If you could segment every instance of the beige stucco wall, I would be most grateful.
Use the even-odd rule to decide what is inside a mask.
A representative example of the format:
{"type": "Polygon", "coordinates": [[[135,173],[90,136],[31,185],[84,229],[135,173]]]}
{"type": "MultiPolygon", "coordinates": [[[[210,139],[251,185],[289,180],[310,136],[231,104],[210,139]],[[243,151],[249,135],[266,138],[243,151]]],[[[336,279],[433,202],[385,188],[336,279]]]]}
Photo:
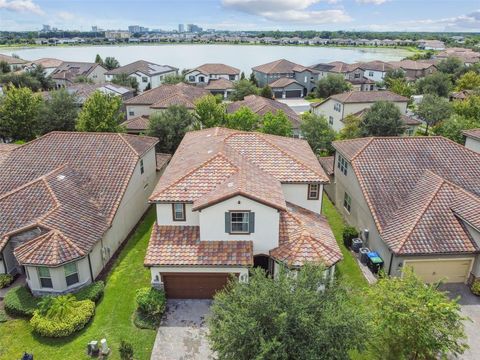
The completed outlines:
{"type": "Polygon", "coordinates": [[[92,80],[93,82],[97,84],[99,83],[103,83],[105,78],[105,74],[107,71],[107,70],[100,66],[96,66],[94,70],[88,75],[88,78],[92,80]]]}
{"type": "Polygon", "coordinates": [[[192,204],[185,204],[185,221],[173,221],[172,203],[163,203],[161,204],[156,204],[157,221],[158,225],[188,226],[199,226],[199,211],[192,211],[192,204]]]}
{"type": "Polygon", "coordinates": [[[480,153],[480,140],[475,139],[470,137],[466,137],[465,146],[466,147],[472,150],[480,153]]]}
{"type": "Polygon", "coordinates": [[[127,120],[128,119],[129,121],[129,119],[144,115],[150,115],[157,110],[152,109],[147,105],[126,105],[127,120]],[[130,113],[133,112],[133,114],[130,113]]]}
{"type": "Polygon", "coordinates": [[[320,185],[319,200],[308,200],[308,184],[281,184],[284,195],[286,201],[302,207],[316,213],[321,213],[321,202],[323,191],[323,185],[320,185]]]}

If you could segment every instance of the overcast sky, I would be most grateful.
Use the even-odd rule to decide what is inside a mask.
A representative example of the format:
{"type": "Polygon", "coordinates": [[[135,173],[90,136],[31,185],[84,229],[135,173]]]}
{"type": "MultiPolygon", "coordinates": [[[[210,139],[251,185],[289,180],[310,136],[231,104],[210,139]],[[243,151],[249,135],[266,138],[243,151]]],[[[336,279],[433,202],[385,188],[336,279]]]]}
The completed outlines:
{"type": "Polygon", "coordinates": [[[124,29],[129,25],[137,24],[151,28],[168,30],[177,28],[179,23],[194,23],[206,28],[234,30],[302,30],[306,29],[321,30],[438,31],[471,31],[480,32],[480,1],[462,0],[293,0],[179,0],[172,1],[136,0],[108,0],[104,1],[80,0],[0,0],[0,30],[39,30],[44,23],[63,29],[91,30],[92,24],[104,29],[124,29]]]}

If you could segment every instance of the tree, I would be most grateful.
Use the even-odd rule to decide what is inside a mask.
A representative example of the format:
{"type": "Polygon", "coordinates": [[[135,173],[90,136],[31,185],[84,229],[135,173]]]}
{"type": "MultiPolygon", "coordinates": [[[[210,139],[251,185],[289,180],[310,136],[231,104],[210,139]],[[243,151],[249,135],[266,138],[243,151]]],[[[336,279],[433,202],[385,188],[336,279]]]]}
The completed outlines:
{"type": "Polygon", "coordinates": [[[433,359],[462,354],[467,347],[465,343],[466,338],[462,321],[466,319],[461,316],[459,304],[454,300],[449,300],[445,293],[438,291],[436,284],[427,285],[410,270],[406,269],[402,277],[381,277],[378,282],[367,290],[371,305],[371,333],[368,343],[372,358],[391,360],[395,359],[433,359]]]}
{"type": "Polygon", "coordinates": [[[234,89],[232,93],[229,95],[231,101],[238,101],[243,100],[246,96],[254,94],[257,95],[258,93],[258,88],[253,84],[249,81],[245,80],[240,80],[236,82],[234,82],[234,89]]]}
{"type": "Polygon", "coordinates": [[[138,89],[139,85],[137,80],[135,77],[131,77],[127,74],[126,73],[122,73],[120,74],[114,75],[114,76],[111,82],[118,85],[122,86],[126,86],[132,88],[138,93],[138,89]]]}
{"type": "Polygon", "coordinates": [[[326,98],[332,95],[344,92],[350,90],[351,87],[349,83],[344,79],[343,75],[332,74],[328,74],[327,76],[321,79],[317,82],[316,89],[316,97],[321,98],[326,98]]]}
{"type": "Polygon", "coordinates": [[[261,90],[259,95],[265,98],[272,99],[273,99],[273,92],[270,86],[269,85],[265,85],[261,90]]]}
{"type": "Polygon", "coordinates": [[[95,58],[95,63],[96,63],[103,66],[103,61],[100,55],[98,53],[95,58]]]}
{"type": "Polygon", "coordinates": [[[343,140],[348,139],[352,139],[362,137],[362,135],[360,127],[362,121],[361,117],[350,114],[344,118],[344,127],[340,130],[339,135],[339,139],[343,140]]]}
{"type": "Polygon", "coordinates": [[[64,89],[50,92],[49,99],[45,102],[42,110],[40,114],[40,129],[42,135],[51,131],[74,131],[78,115],[79,103],[76,95],[68,93],[68,91],[64,89]]]}
{"type": "Polygon", "coordinates": [[[41,86],[41,89],[46,91],[49,90],[53,89],[55,87],[55,83],[51,78],[51,77],[46,76],[46,73],[44,69],[41,65],[37,65],[34,69],[30,70],[28,74],[39,82],[41,86]]]}
{"type": "Polygon", "coordinates": [[[54,297],[51,299],[48,310],[46,312],[46,317],[50,319],[61,319],[75,311],[75,306],[77,301],[74,295],[70,294],[62,295],[54,297]]]}
{"type": "Polygon", "coordinates": [[[437,135],[443,136],[463,145],[465,141],[464,136],[462,132],[464,130],[476,128],[480,128],[480,118],[476,119],[472,118],[468,118],[455,114],[449,118],[441,122],[434,127],[434,133],[437,135]]]}
{"type": "Polygon", "coordinates": [[[172,74],[170,75],[166,75],[163,80],[163,84],[176,84],[180,83],[185,82],[185,78],[183,75],[175,74],[176,75],[172,74]]]}
{"type": "Polygon", "coordinates": [[[42,89],[42,84],[37,79],[33,77],[28,73],[23,73],[19,74],[11,72],[0,76],[0,84],[17,87],[18,88],[25,87],[31,89],[34,93],[42,89]]]}
{"type": "Polygon", "coordinates": [[[39,133],[39,116],[42,106],[43,100],[39,94],[35,94],[28,88],[23,87],[17,88],[9,85],[6,89],[5,94],[0,101],[0,135],[5,138],[10,138],[14,141],[22,140],[27,141],[33,140],[39,133]]]}
{"type": "Polygon", "coordinates": [[[125,130],[120,125],[124,118],[124,114],[122,111],[122,101],[120,97],[109,94],[104,94],[99,91],[95,91],[85,102],[82,109],[79,114],[76,127],[77,131],[90,132],[121,132],[125,130]]]}
{"type": "Polygon", "coordinates": [[[430,126],[434,126],[440,121],[448,118],[452,111],[452,107],[448,100],[444,98],[434,95],[428,94],[424,96],[422,102],[418,106],[416,113],[419,116],[424,120],[426,124],[425,135],[428,135],[428,130],[430,126]]]}
{"type": "Polygon", "coordinates": [[[218,292],[211,308],[211,316],[208,321],[209,335],[213,350],[218,354],[218,358],[224,360],[279,359],[349,359],[349,351],[361,348],[362,338],[366,336],[365,317],[346,287],[339,284],[330,285],[324,274],[324,268],[317,265],[307,264],[293,275],[284,269],[273,279],[265,274],[263,270],[254,268],[247,284],[232,280],[225,291],[218,292]],[[325,287],[320,292],[319,287],[325,287]]]}
{"type": "Polygon", "coordinates": [[[480,119],[480,94],[478,95],[474,95],[468,96],[465,100],[461,101],[453,101],[453,109],[455,113],[466,118],[475,119],[480,119]]]}
{"type": "Polygon", "coordinates": [[[118,61],[115,57],[106,57],[104,63],[103,62],[104,67],[108,70],[112,70],[117,68],[120,67],[120,63],[118,61]]]}
{"type": "Polygon", "coordinates": [[[404,133],[405,129],[405,125],[401,118],[401,113],[397,106],[393,103],[388,101],[377,101],[370,108],[365,111],[360,126],[360,131],[363,136],[398,136],[404,133]]]}
{"type": "Polygon", "coordinates": [[[6,61],[2,60],[4,61],[0,61],[0,74],[5,74],[10,72],[10,68],[9,64],[6,61]]]}
{"type": "Polygon", "coordinates": [[[92,84],[94,83],[92,79],[87,77],[88,76],[82,75],[78,75],[80,76],[76,76],[73,81],[74,83],[85,84],[92,84]]]}
{"type": "Polygon", "coordinates": [[[449,93],[451,89],[452,85],[450,78],[448,75],[441,72],[436,72],[432,74],[418,80],[416,84],[417,92],[421,94],[431,94],[443,97],[448,97],[449,93]]]}
{"type": "Polygon", "coordinates": [[[335,139],[336,135],[335,131],[330,126],[326,118],[309,112],[302,113],[301,131],[303,135],[308,142],[315,154],[321,154],[322,152],[333,153],[334,149],[332,143],[335,139]]]}
{"type": "Polygon", "coordinates": [[[479,89],[480,87],[480,74],[477,73],[473,71],[468,71],[457,80],[456,85],[456,89],[457,91],[464,90],[468,90],[479,89]]]}
{"type": "Polygon", "coordinates": [[[264,133],[282,136],[292,136],[292,123],[290,120],[282,110],[278,110],[274,115],[271,111],[264,114],[260,131],[264,133]]]}
{"type": "Polygon", "coordinates": [[[405,72],[401,69],[393,69],[387,71],[384,78],[384,82],[386,83],[387,87],[389,86],[389,82],[393,80],[406,80],[405,77],[405,72]]]}
{"type": "Polygon", "coordinates": [[[255,113],[249,108],[245,106],[241,106],[238,110],[233,113],[227,114],[226,119],[226,127],[239,130],[246,131],[254,131],[258,129],[260,120],[260,116],[255,113]]]}
{"type": "Polygon", "coordinates": [[[207,95],[195,101],[195,116],[200,123],[201,124],[200,128],[208,128],[223,125],[225,116],[225,107],[221,104],[218,103],[216,97],[212,95],[207,95]]]}
{"type": "Polygon", "coordinates": [[[177,148],[187,131],[192,127],[196,120],[194,115],[183,105],[172,105],[165,110],[153,113],[150,117],[149,123],[149,127],[147,134],[151,136],[157,137],[162,140],[157,145],[157,151],[167,153],[173,154],[177,148]]]}
{"type": "Polygon", "coordinates": [[[245,80],[246,79],[245,74],[242,70],[240,77],[240,80],[245,80]]]}
{"type": "Polygon", "coordinates": [[[390,78],[387,84],[387,89],[399,95],[409,98],[414,94],[414,90],[412,86],[403,79],[390,78]]]}
{"type": "Polygon", "coordinates": [[[463,63],[459,58],[455,57],[447,57],[449,58],[443,60],[439,62],[436,66],[438,70],[439,71],[443,73],[453,75],[457,73],[461,70],[463,66],[463,63]]]}
{"type": "Polygon", "coordinates": [[[249,77],[249,80],[251,84],[252,84],[256,87],[258,87],[258,85],[259,85],[254,73],[252,72],[249,77]]]}

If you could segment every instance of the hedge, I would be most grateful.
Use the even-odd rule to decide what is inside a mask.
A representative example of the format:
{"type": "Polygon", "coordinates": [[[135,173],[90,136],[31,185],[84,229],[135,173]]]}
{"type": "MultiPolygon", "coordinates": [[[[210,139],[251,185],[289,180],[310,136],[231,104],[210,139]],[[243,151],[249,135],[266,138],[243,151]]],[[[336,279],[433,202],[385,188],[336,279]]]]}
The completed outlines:
{"type": "Polygon", "coordinates": [[[83,288],[74,294],[74,295],[79,301],[86,300],[90,300],[94,302],[98,302],[99,298],[100,299],[104,292],[104,288],[105,286],[103,281],[97,281],[83,288]]]}
{"type": "Polygon", "coordinates": [[[137,309],[134,315],[134,323],[138,328],[145,329],[156,329],[159,324],[166,307],[166,299],[164,291],[151,288],[142,288],[137,290],[136,297],[137,309]]]}
{"type": "Polygon", "coordinates": [[[60,319],[50,319],[41,315],[39,311],[35,311],[33,316],[30,321],[34,332],[42,336],[59,338],[68,336],[84,328],[93,316],[95,312],[95,303],[90,300],[83,300],[77,302],[76,306],[74,311],[60,319]]]}
{"type": "Polygon", "coordinates": [[[12,289],[7,292],[4,299],[4,303],[5,309],[9,314],[13,315],[31,317],[34,313],[41,298],[35,298],[25,286],[20,286],[12,289]]]}
{"type": "Polygon", "coordinates": [[[12,283],[14,279],[12,275],[8,274],[0,274],[0,289],[4,288],[4,287],[8,286],[12,283]]]}

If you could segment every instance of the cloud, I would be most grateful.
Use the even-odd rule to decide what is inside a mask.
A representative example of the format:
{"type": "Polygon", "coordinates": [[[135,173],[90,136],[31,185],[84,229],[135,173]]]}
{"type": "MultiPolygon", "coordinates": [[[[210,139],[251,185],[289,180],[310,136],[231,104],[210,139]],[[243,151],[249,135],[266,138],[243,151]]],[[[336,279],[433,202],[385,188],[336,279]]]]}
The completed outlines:
{"type": "Polygon", "coordinates": [[[388,1],[389,0],[356,0],[358,4],[359,3],[364,4],[369,4],[380,5],[388,1]]]}
{"type": "MultiPolygon", "coordinates": [[[[227,8],[262,17],[267,20],[278,22],[313,24],[340,23],[352,21],[352,19],[344,10],[340,9],[314,10],[308,9],[313,5],[317,4],[321,0],[223,0],[222,5],[227,8]]],[[[337,0],[327,0],[328,3],[337,2],[337,0]]]]}
{"type": "Polygon", "coordinates": [[[44,15],[44,11],[40,7],[40,6],[36,4],[31,0],[0,0],[0,9],[4,9],[17,12],[29,12],[40,15],[44,15]]]}
{"type": "Polygon", "coordinates": [[[75,18],[75,15],[72,13],[65,11],[60,11],[56,13],[56,16],[60,19],[64,21],[69,21],[75,18]]]}

